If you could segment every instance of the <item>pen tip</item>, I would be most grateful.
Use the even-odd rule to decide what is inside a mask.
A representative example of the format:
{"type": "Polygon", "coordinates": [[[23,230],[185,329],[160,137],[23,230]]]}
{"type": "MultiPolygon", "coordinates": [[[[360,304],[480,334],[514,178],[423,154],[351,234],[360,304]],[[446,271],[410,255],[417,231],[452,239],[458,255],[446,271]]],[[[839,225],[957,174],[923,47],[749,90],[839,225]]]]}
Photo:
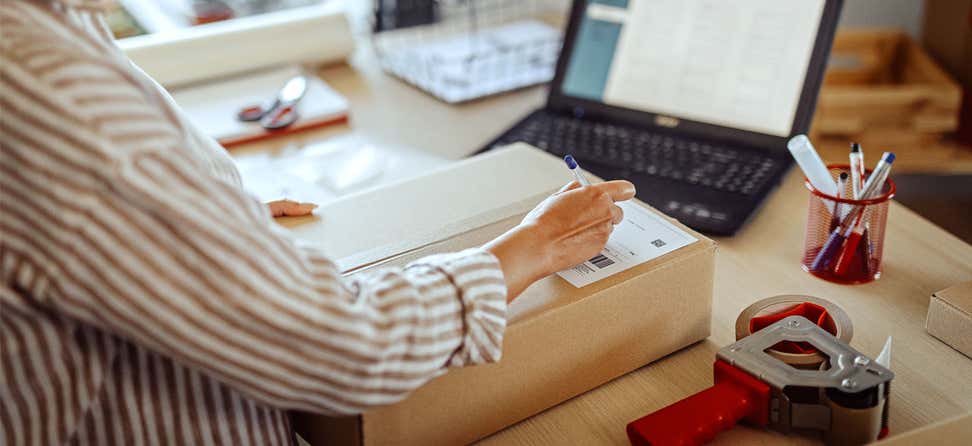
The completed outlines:
{"type": "Polygon", "coordinates": [[[855,142],[854,142],[852,143],[851,144],[851,152],[853,153],[857,153],[861,151],[861,147],[859,143],[855,142]]]}
{"type": "Polygon", "coordinates": [[[884,161],[889,164],[893,163],[895,161],[896,157],[895,153],[889,152],[885,152],[884,157],[884,161]]]}
{"type": "Polygon", "coordinates": [[[566,163],[569,169],[573,169],[577,168],[578,165],[574,158],[570,155],[567,155],[563,158],[566,163]]]}
{"type": "Polygon", "coordinates": [[[849,175],[847,172],[841,172],[839,176],[840,180],[844,181],[848,179],[849,175]]]}

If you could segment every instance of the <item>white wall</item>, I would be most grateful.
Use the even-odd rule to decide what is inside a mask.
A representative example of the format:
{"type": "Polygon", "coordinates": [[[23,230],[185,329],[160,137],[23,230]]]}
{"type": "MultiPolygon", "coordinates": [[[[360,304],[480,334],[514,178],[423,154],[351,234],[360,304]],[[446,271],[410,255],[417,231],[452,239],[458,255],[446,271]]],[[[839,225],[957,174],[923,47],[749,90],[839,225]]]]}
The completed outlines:
{"type": "MultiPolygon", "coordinates": [[[[923,19],[925,0],[845,0],[840,23],[840,27],[895,27],[904,29],[916,39],[920,39],[923,19]]],[[[800,1],[798,0],[786,0],[790,1],[800,1]]]]}

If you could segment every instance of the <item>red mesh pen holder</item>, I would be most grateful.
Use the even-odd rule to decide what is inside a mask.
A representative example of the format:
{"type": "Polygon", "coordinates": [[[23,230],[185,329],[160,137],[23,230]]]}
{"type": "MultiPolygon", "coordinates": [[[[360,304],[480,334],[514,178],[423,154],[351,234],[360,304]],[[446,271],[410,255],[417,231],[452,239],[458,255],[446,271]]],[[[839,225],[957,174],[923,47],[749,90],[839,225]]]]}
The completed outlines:
{"type": "MultiPolygon", "coordinates": [[[[844,284],[857,284],[870,282],[880,277],[888,207],[895,193],[895,183],[889,178],[884,185],[880,195],[863,201],[845,197],[853,197],[851,181],[847,181],[846,187],[841,192],[841,198],[825,194],[815,188],[806,180],[805,184],[810,193],[802,266],[805,271],[827,281],[844,284]]],[[[829,170],[835,181],[842,172],[850,173],[848,165],[828,165],[829,170]]]]}

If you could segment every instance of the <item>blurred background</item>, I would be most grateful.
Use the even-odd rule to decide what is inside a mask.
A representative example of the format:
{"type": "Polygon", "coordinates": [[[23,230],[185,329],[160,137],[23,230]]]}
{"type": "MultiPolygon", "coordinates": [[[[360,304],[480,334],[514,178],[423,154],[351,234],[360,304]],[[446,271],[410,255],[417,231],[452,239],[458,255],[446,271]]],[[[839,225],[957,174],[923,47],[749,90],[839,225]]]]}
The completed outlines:
{"type": "MultiPolygon", "coordinates": [[[[324,2],[329,0],[118,0],[115,9],[110,16],[110,26],[119,38],[222,20],[324,2]]],[[[840,24],[846,27],[895,27],[903,30],[916,39],[922,38],[923,20],[927,0],[846,0],[840,24]]],[[[373,0],[344,0],[349,5],[355,3],[369,7],[373,0]]],[[[929,3],[962,3],[962,0],[940,1],[933,0],[929,3]]]]}
{"type": "MultiPolygon", "coordinates": [[[[861,142],[874,156],[884,150],[899,153],[894,178],[899,186],[897,200],[967,241],[972,242],[972,51],[972,0],[846,0],[824,87],[821,92],[811,136],[826,162],[846,162],[847,147],[850,141],[861,142]]],[[[374,7],[383,0],[119,0],[109,18],[110,26],[118,38],[160,33],[175,37],[197,26],[322,3],[341,3],[355,36],[356,52],[375,50],[374,7]]],[[[514,8],[526,3],[507,0],[483,0],[478,4],[489,4],[491,8],[514,8]]],[[[477,0],[442,0],[437,4],[475,5],[477,0]]],[[[569,1],[547,0],[544,4],[559,4],[564,12],[569,1]]],[[[448,102],[443,95],[429,92],[448,102]]]]}

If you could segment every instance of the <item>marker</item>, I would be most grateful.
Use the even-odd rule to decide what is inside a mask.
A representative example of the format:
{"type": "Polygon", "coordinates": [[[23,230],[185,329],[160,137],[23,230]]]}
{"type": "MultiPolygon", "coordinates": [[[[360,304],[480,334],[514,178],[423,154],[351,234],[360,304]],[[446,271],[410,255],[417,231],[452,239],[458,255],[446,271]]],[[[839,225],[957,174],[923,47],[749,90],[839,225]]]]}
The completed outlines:
{"type": "Polygon", "coordinates": [[[787,147],[808,180],[813,187],[822,193],[832,197],[836,194],[836,186],[829,171],[812,145],[808,137],[801,134],[793,137],[787,143],[787,147]]]}
{"type": "Polygon", "coordinates": [[[572,171],[578,183],[582,186],[589,186],[590,184],[588,180],[581,174],[581,170],[578,164],[574,158],[570,155],[566,155],[564,158],[568,168],[572,171]]]}
{"type": "Polygon", "coordinates": [[[872,254],[872,249],[870,240],[869,229],[870,221],[864,223],[862,234],[856,255],[860,256],[863,260],[860,264],[864,278],[865,277],[871,276],[870,261],[872,254]]]}
{"type": "Polygon", "coordinates": [[[863,154],[860,144],[856,143],[851,143],[851,149],[849,157],[853,195],[853,199],[860,199],[865,172],[863,154]]]}
{"type": "MultiPolygon", "coordinates": [[[[811,265],[811,270],[822,271],[828,268],[835,259],[843,255],[849,256],[842,264],[842,270],[846,271],[846,267],[849,263],[860,237],[854,237],[854,247],[846,247],[847,254],[841,252],[841,248],[848,237],[855,233],[855,229],[863,216],[864,206],[858,205],[853,207],[849,213],[833,231],[818,253],[811,265]]],[[[870,199],[879,194],[890,172],[895,157],[893,153],[885,152],[873,172],[865,183],[862,190],[861,199],[870,199]]]]}
{"type": "MultiPolygon", "coordinates": [[[[853,199],[860,199],[865,179],[865,167],[863,151],[861,145],[855,142],[851,146],[851,152],[849,156],[852,177],[853,199]]],[[[864,260],[861,264],[865,276],[870,275],[869,260],[870,251],[869,230],[869,222],[865,222],[858,244],[857,256],[862,256],[864,260]]],[[[838,258],[837,271],[846,271],[850,264],[843,264],[838,258]]]]}
{"type": "MultiPolygon", "coordinates": [[[[841,172],[837,180],[837,190],[835,196],[839,199],[844,198],[844,192],[846,189],[849,176],[847,172],[841,172]]],[[[835,201],[834,216],[835,219],[840,220],[842,216],[842,208],[841,203],[835,201]]]]}
{"type": "MultiPolygon", "coordinates": [[[[840,275],[845,275],[848,271],[855,255],[857,255],[858,247],[863,238],[863,233],[864,229],[862,224],[863,216],[863,206],[858,206],[861,211],[852,225],[848,227],[847,231],[845,234],[846,240],[837,259],[834,269],[835,274],[840,275]]],[[[893,153],[885,152],[873,173],[864,186],[864,190],[867,194],[864,198],[872,198],[880,193],[888,176],[895,157],[893,153]]],[[[868,257],[864,257],[864,263],[868,261],[868,257]]]]}
{"type": "MultiPolygon", "coordinates": [[[[873,172],[868,178],[863,187],[861,195],[862,200],[872,198],[880,193],[886,180],[889,175],[892,165],[895,159],[895,154],[890,152],[884,152],[881,159],[875,168],[873,172]]],[[[842,221],[841,226],[845,227],[853,226],[854,222],[851,220],[856,220],[863,211],[864,206],[858,205],[853,207],[846,217],[842,221]]]]}

